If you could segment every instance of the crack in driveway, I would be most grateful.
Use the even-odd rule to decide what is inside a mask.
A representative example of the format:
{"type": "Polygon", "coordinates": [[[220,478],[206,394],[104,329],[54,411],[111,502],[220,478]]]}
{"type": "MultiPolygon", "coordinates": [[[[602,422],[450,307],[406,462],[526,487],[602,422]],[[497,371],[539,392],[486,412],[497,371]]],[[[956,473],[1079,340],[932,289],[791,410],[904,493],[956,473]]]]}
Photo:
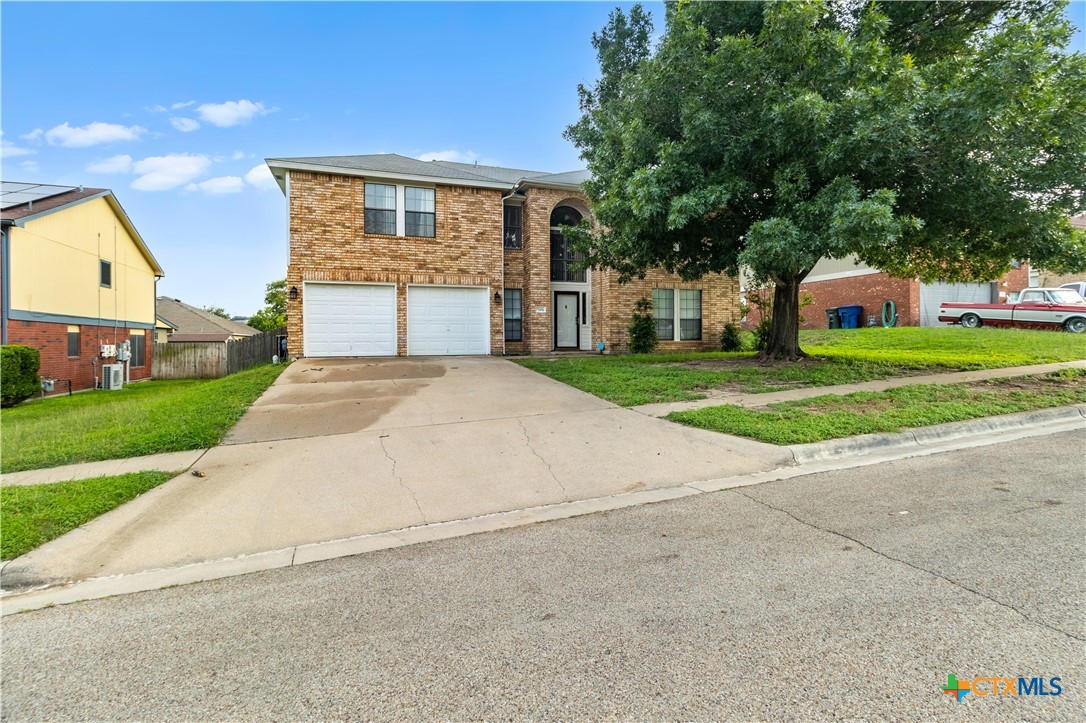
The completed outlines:
{"type": "Polygon", "coordinates": [[[416,492],[406,483],[402,477],[397,474],[397,463],[395,459],[389,452],[385,444],[383,436],[378,438],[380,447],[392,466],[391,474],[401,487],[410,493],[423,524],[429,524],[421,508],[416,492]]]}
{"type": "Polygon", "coordinates": [[[546,466],[548,472],[553,480],[561,489],[564,496],[567,501],[571,499],[564,485],[555,473],[552,466],[533,446],[526,428],[522,419],[518,417],[517,421],[522,431],[528,450],[546,466]]]}
{"type": "Polygon", "coordinates": [[[799,523],[825,533],[839,537],[854,543],[884,559],[901,564],[944,581],[955,587],[983,598],[1005,609],[1013,612],[1027,622],[1064,635],[1074,640],[1082,642],[1086,639],[1075,634],[1045,622],[1034,619],[1019,609],[986,593],[966,585],[945,575],[883,552],[860,540],[843,533],[803,519],[786,509],[772,505],[736,489],[726,490],[743,497],[769,509],[782,513],[799,523]]]}

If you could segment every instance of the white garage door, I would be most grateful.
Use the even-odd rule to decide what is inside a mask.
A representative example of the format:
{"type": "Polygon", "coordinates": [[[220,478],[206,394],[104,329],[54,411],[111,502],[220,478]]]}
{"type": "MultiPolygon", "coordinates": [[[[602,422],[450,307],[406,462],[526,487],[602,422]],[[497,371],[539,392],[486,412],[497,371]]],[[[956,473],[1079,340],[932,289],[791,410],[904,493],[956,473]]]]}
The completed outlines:
{"type": "Polygon", "coordinates": [[[396,352],[396,298],[395,287],[390,285],[340,284],[306,283],[303,289],[305,353],[306,357],[343,356],[394,356],[396,352]]]}
{"type": "Polygon", "coordinates": [[[407,294],[408,300],[407,347],[409,355],[466,355],[487,354],[489,350],[489,288],[483,287],[409,286],[407,294]]]}
{"type": "Polygon", "coordinates": [[[923,327],[940,326],[944,324],[938,321],[939,309],[940,304],[946,302],[979,303],[992,303],[991,285],[987,283],[950,283],[937,282],[929,284],[920,284],[920,324],[923,327]]]}

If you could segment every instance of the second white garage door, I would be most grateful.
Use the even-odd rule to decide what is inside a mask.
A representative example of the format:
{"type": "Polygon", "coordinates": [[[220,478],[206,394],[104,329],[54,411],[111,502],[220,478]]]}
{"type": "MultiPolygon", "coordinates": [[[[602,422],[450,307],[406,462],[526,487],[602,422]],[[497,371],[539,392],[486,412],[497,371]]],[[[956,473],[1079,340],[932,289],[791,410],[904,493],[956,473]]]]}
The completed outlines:
{"type": "Polygon", "coordinates": [[[407,354],[412,355],[476,355],[489,353],[489,288],[482,287],[409,286],[407,294],[407,354]]]}
{"type": "Polygon", "coordinates": [[[920,325],[924,327],[943,326],[943,323],[938,321],[939,308],[942,303],[949,302],[980,303],[993,303],[991,285],[987,283],[959,283],[935,282],[928,284],[921,284],[919,296],[920,306],[920,325]]]}

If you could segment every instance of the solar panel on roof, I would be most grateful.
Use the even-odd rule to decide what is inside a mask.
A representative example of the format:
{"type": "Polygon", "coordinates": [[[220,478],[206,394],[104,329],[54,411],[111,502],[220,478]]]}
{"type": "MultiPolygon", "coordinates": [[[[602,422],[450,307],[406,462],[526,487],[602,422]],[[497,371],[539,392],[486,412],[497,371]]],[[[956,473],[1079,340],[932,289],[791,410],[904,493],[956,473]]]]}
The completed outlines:
{"type": "Polygon", "coordinates": [[[45,184],[32,184],[3,181],[0,185],[0,209],[5,209],[76,190],[76,187],[45,184]]]}

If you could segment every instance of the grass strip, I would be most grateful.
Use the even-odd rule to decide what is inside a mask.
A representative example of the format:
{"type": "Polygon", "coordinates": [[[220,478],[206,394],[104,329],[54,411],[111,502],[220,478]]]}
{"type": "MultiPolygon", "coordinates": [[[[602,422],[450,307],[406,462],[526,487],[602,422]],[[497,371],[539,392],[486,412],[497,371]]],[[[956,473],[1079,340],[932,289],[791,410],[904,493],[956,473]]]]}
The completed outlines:
{"type": "Polygon", "coordinates": [[[136,473],[40,485],[14,485],[0,488],[0,559],[7,560],[17,557],[80,526],[176,476],[176,472],[145,471],[136,473]]]}
{"type": "Polygon", "coordinates": [[[258,397],[273,383],[286,366],[266,364],[219,379],[205,380],[152,381],[129,385],[118,391],[92,391],[31,402],[0,412],[0,430],[3,436],[3,451],[0,468],[4,472],[53,467],[68,464],[204,448],[216,445],[258,397]]]}
{"type": "Polygon", "coordinates": [[[1086,402],[1086,379],[1054,376],[1051,388],[1019,389],[996,382],[968,385],[915,385],[879,392],[861,392],[840,396],[826,395],[798,401],[771,404],[764,410],[725,405],[669,414],[667,419],[687,425],[780,445],[808,443],[872,433],[890,433],[912,428],[1086,402]]]}

